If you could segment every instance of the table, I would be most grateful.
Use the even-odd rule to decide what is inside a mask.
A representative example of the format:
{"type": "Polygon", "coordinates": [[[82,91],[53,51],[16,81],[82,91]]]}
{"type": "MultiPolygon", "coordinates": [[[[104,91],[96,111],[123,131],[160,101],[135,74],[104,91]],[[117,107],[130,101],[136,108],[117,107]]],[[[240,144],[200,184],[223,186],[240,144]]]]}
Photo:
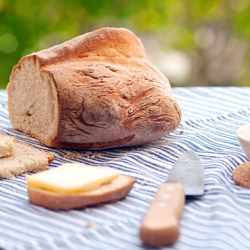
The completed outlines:
{"type": "MultiPolygon", "coordinates": [[[[250,88],[224,87],[213,88],[195,87],[193,88],[174,88],[173,92],[182,109],[183,117],[180,127],[170,135],[144,146],[125,149],[104,150],[99,152],[87,151],[79,151],[77,161],[93,166],[100,165],[117,169],[123,173],[137,178],[137,182],[127,198],[115,203],[90,208],[55,212],[33,205],[29,204],[26,192],[25,175],[14,179],[0,181],[0,248],[7,249],[93,249],[106,250],[124,249],[129,250],[150,249],[143,246],[138,237],[138,230],[142,219],[159,186],[166,178],[171,168],[180,154],[190,149],[194,150],[201,158],[205,171],[205,195],[199,198],[187,199],[185,208],[181,223],[181,235],[177,243],[170,247],[164,247],[160,249],[192,250],[199,249],[209,250],[214,249],[223,250],[250,249],[250,191],[235,185],[232,180],[232,171],[237,165],[247,161],[245,156],[241,149],[236,137],[237,128],[250,122],[250,88]]],[[[50,151],[56,155],[51,167],[55,167],[62,162],[74,162],[68,155],[69,150],[54,150],[41,146],[33,139],[12,129],[8,119],[7,108],[7,96],[5,91],[0,91],[0,132],[16,136],[18,140],[32,144],[36,147],[50,151]]]]}

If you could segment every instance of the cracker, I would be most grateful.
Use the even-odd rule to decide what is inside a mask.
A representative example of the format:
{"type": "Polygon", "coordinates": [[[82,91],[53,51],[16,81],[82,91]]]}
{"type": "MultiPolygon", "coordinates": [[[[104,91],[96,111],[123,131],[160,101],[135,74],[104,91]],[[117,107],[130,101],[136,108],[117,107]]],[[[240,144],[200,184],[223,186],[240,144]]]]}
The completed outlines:
{"type": "Polygon", "coordinates": [[[243,164],[242,164],[238,166],[234,169],[232,174],[233,180],[236,185],[239,185],[246,188],[250,188],[250,162],[248,162],[243,164]]]}

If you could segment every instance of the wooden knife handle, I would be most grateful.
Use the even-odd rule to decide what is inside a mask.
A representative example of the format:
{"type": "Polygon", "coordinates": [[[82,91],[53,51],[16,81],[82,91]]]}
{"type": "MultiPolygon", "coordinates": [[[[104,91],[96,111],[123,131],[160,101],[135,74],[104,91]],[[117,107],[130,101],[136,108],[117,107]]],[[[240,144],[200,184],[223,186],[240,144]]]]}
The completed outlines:
{"type": "Polygon", "coordinates": [[[178,239],[179,233],[179,224],[182,213],[184,206],[185,200],[185,196],[184,189],[182,185],[178,183],[165,183],[161,185],[161,186],[146,215],[142,223],[140,230],[140,237],[143,242],[147,245],[156,247],[168,244],[174,243],[178,239]]]}

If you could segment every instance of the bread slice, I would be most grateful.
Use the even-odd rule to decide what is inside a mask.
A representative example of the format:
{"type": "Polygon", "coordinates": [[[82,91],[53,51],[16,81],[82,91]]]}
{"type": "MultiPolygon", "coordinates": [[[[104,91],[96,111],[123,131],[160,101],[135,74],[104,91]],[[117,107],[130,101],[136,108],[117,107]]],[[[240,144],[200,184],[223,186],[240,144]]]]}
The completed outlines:
{"type": "Polygon", "coordinates": [[[28,187],[28,194],[30,202],[36,205],[55,210],[67,210],[75,208],[81,208],[98,204],[112,202],[119,200],[123,198],[128,194],[136,180],[132,177],[120,175],[117,179],[108,184],[102,185],[102,186],[91,191],[81,193],[66,195],[53,192],[32,187],[28,187]]]}
{"type": "Polygon", "coordinates": [[[52,154],[45,152],[39,150],[33,147],[23,143],[18,142],[14,142],[16,143],[13,143],[13,151],[12,155],[8,157],[0,158],[0,179],[7,178],[11,178],[26,173],[30,173],[30,172],[34,173],[40,171],[45,170],[48,164],[52,161],[54,157],[52,154]]]}
{"type": "Polygon", "coordinates": [[[0,158],[6,157],[12,155],[13,151],[13,146],[15,139],[14,137],[10,137],[2,134],[0,134],[0,158]]]}

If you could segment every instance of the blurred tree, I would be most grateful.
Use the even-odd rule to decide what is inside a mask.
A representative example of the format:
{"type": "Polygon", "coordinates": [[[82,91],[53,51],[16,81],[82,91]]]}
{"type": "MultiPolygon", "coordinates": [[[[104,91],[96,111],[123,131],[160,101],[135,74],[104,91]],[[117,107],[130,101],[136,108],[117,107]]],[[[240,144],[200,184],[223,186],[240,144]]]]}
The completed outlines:
{"type": "Polygon", "coordinates": [[[150,58],[169,76],[171,81],[176,84],[209,84],[213,85],[248,84],[250,80],[250,68],[248,67],[250,60],[249,42],[250,38],[250,0],[211,0],[207,1],[197,0],[190,1],[186,0],[175,1],[171,0],[59,0],[42,1],[24,0],[0,0],[0,87],[5,87],[12,67],[16,64],[20,57],[33,51],[42,49],[70,38],[81,33],[105,26],[124,26],[136,31],[145,43],[150,58]],[[181,74],[185,76],[178,78],[181,74]]]}

